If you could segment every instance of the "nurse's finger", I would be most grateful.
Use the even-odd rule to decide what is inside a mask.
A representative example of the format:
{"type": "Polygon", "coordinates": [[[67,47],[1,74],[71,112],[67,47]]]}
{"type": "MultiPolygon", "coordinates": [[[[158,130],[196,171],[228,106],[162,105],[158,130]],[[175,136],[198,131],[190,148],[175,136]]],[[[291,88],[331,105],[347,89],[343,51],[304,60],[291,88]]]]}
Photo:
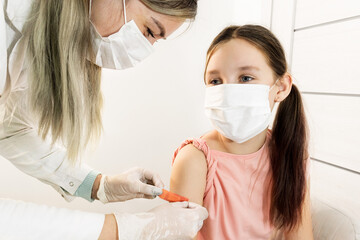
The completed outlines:
{"type": "Polygon", "coordinates": [[[148,180],[152,181],[153,184],[157,187],[162,188],[160,189],[164,188],[164,184],[162,180],[161,179],[160,175],[153,172],[149,170],[146,169],[145,168],[143,173],[146,180],[148,180]]]}
{"type": "Polygon", "coordinates": [[[146,195],[142,193],[138,193],[136,194],[128,195],[127,198],[128,196],[128,200],[136,198],[152,199],[153,199],[157,196],[153,195],[146,195]]]}
{"type": "Polygon", "coordinates": [[[143,198],[148,199],[152,199],[156,198],[156,195],[143,195],[143,198]]]}
{"type": "Polygon", "coordinates": [[[189,202],[185,201],[181,202],[174,202],[170,204],[174,207],[183,208],[188,208],[189,204],[189,202]]]}
{"type": "Polygon", "coordinates": [[[208,218],[208,211],[202,206],[198,204],[192,202],[188,202],[188,208],[194,210],[199,214],[200,218],[200,219],[204,220],[208,218]]]}
{"type": "Polygon", "coordinates": [[[147,195],[152,195],[156,196],[161,195],[163,191],[162,190],[161,188],[147,184],[143,183],[139,181],[138,184],[138,193],[141,193],[147,195]]]}

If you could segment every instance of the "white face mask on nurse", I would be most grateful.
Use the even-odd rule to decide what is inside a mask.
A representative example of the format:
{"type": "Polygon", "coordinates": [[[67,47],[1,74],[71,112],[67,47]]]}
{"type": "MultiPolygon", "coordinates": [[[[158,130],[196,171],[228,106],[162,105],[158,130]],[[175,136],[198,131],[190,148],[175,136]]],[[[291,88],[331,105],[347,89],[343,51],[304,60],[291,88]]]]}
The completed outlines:
{"type": "Polygon", "coordinates": [[[91,32],[93,48],[95,55],[95,60],[90,60],[100,67],[119,70],[132,67],[143,60],[153,52],[153,44],[160,39],[165,39],[183,24],[184,20],[171,16],[158,13],[150,9],[139,0],[129,0],[113,1],[107,0],[103,1],[95,0],[91,0],[89,8],[89,13],[91,25],[91,32]]]}

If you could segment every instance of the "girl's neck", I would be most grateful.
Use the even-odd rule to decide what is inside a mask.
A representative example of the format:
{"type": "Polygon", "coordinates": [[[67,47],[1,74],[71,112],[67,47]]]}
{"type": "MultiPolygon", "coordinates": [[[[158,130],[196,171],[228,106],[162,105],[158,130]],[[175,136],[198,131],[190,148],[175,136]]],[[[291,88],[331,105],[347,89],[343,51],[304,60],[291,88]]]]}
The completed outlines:
{"type": "Polygon", "coordinates": [[[217,131],[217,137],[220,144],[224,149],[224,151],[234,154],[240,155],[244,155],[253,153],[259,150],[265,143],[268,129],[265,129],[264,131],[247,141],[242,143],[238,143],[228,139],[219,133],[217,131]]]}

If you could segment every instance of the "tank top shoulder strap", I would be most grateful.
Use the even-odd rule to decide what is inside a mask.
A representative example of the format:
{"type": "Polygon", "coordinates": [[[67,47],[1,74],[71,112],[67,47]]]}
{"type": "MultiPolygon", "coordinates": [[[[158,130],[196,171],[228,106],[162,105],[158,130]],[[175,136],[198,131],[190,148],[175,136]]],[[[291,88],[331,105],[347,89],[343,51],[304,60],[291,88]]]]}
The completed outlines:
{"type": "Polygon", "coordinates": [[[205,156],[207,163],[207,178],[205,192],[205,196],[212,185],[212,181],[214,177],[216,168],[216,162],[212,155],[209,147],[204,139],[198,138],[192,138],[184,141],[176,150],[172,159],[172,164],[173,166],[176,157],[180,150],[184,147],[189,144],[191,144],[199,150],[203,152],[205,156]]]}
{"type": "Polygon", "coordinates": [[[191,144],[199,150],[203,152],[207,160],[208,165],[209,163],[209,148],[204,140],[200,139],[196,139],[192,138],[190,139],[188,139],[183,142],[182,143],[176,150],[173,157],[172,161],[172,165],[173,165],[176,157],[180,150],[186,146],[186,145],[191,144]]]}

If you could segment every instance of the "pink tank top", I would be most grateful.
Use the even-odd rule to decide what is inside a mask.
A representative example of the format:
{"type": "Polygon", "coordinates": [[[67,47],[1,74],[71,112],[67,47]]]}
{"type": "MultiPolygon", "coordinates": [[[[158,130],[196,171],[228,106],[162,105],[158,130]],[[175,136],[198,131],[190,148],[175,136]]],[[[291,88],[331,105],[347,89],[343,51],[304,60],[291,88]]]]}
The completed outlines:
{"type": "Polygon", "coordinates": [[[210,149],[204,139],[190,139],[185,141],[176,151],[174,155],[173,162],[179,150],[188,144],[192,144],[197,148],[203,152],[206,157],[208,169],[205,192],[203,202],[204,207],[208,210],[209,215],[198,235],[198,240],[240,240],[245,239],[258,240],[269,239],[273,229],[269,219],[270,201],[270,185],[271,175],[268,148],[268,142],[270,134],[269,132],[266,142],[261,149],[254,153],[245,155],[237,155],[210,149]]]}

